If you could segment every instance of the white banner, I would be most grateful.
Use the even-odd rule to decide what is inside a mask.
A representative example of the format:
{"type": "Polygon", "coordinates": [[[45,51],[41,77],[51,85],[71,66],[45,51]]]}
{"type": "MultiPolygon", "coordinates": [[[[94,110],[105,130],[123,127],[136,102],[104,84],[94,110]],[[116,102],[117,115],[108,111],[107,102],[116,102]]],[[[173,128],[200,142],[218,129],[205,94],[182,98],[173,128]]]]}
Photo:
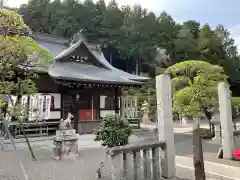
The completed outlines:
{"type": "Polygon", "coordinates": [[[38,96],[36,93],[35,95],[31,95],[30,97],[29,108],[29,121],[35,121],[39,119],[39,115],[38,102],[38,96]]]}
{"type": "Polygon", "coordinates": [[[44,97],[42,95],[38,95],[37,100],[38,98],[37,102],[38,100],[38,108],[37,108],[39,112],[39,117],[40,119],[44,119],[44,111],[43,106],[44,102],[42,101],[44,101],[44,97]]]}
{"type": "Polygon", "coordinates": [[[11,96],[12,100],[13,100],[13,104],[12,103],[10,100],[10,98],[8,102],[8,107],[7,111],[8,113],[6,115],[6,120],[7,120],[11,121],[12,115],[11,113],[13,105],[14,105],[15,105],[15,104],[17,100],[17,96],[11,96]],[[9,114],[10,112],[10,116],[9,114]]]}
{"type": "Polygon", "coordinates": [[[45,101],[43,102],[45,102],[45,106],[44,119],[49,119],[50,118],[50,114],[51,102],[51,95],[45,95],[44,97],[45,101]]]}
{"type": "Polygon", "coordinates": [[[23,95],[21,101],[21,109],[22,107],[21,115],[22,113],[22,118],[25,118],[26,117],[26,113],[25,115],[26,112],[25,109],[27,104],[28,98],[28,96],[27,95],[23,95]]]}

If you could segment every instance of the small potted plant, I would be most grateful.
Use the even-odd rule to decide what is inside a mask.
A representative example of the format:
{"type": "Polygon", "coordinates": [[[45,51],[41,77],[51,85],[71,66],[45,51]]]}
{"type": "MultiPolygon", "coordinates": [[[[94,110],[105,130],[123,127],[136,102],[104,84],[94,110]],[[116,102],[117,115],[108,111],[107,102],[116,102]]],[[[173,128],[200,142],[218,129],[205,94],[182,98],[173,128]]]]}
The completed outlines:
{"type": "Polygon", "coordinates": [[[97,178],[102,178],[102,170],[104,166],[104,162],[106,161],[108,148],[110,148],[118,146],[123,146],[129,143],[129,137],[130,137],[132,133],[132,129],[129,124],[127,120],[122,119],[118,116],[108,115],[103,120],[99,129],[98,129],[94,132],[96,136],[95,141],[100,141],[102,144],[102,146],[107,147],[106,152],[104,160],[100,163],[100,167],[97,171],[97,178]]]}
{"type": "Polygon", "coordinates": [[[122,146],[128,144],[129,137],[130,137],[132,133],[132,129],[129,124],[126,120],[122,119],[118,116],[115,116],[109,115],[104,118],[102,123],[101,124],[100,128],[95,131],[95,135],[96,135],[95,141],[100,141],[102,142],[102,146],[109,148],[117,146],[122,146]]]}

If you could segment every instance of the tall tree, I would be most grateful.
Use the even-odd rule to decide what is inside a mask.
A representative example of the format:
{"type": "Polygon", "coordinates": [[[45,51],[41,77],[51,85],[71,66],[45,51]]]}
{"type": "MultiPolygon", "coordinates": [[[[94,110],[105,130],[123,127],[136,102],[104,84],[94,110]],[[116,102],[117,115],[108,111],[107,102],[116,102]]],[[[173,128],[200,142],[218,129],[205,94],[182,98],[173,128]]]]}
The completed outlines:
{"type": "Polygon", "coordinates": [[[49,27],[49,21],[48,23],[50,12],[50,0],[41,0],[43,1],[35,0],[30,0],[28,4],[21,7],[19,11],[22,16],[23,14],[26,23],[35,31],[44,32],[50,33],[51,32],[48,27],[49,27]]]}
{"type": "Polygon", "coordinates": [[[194,37],[191,30],[190,30],[185,26],[181,26],[183,27],[179,30],[177,38],[176,37],[174,46],[175,44],[176,57],[178,61],[181,61],[191,59],[199,59],[198,47],[198,43],[196,39],[194,37]]]}
{"type": "Polygon", "coordinates": [[[192,20],[189,20],[182,23],[184,24],[182,26],[190,31],[194,38],[195,39],[197,39],[200,31],[200,23],[196,21],[192,20]]]}
{"type": "Polygon", "coordinates": [[[235,44],[234,39],[230,37],[230,32],[226,29],[225,29],[223,25],[218,25],[215,30],[215,32],[217,36],[221,41],[222,46],[224,51],[226,54],[227,58],[229,58],[229,59],[233,57],[236,57],[237,55],[237,48],[235,44]]]}
{"type": "Polygon", "coordinates": [[[176,57],[175,44],[174,40],[175,40],[178,34],[178,32],[180,28],[180,26],[176,24],[176,23],[170,15],[163,11],[157,19],[158,23],[158,31],[157,40],[158,46],[164,49],[166,49],[172,58],[173,61],[177,61],[176,57]]]}
{"type": "MultiPolygon", "coordinates": [[[[0,121],[4,121],[7,116],[13,118],[10,120],[17,119],[22,128],[22,122],[26,120],[29,109],[26,105],[22,105],[22,95],[29,95],[35,93],[36,89],[34,81],[36,77],[36,70],[47,70],[49,64],[52,63],[52,57],[48,51],[44,48],[40,46],[31,38],[29,36],[31,32],[29,28],[25,25],[21,16],[15,12],[3,9],[1,9],[0,12],[0,38],[1,42],[0,47],[0,98],[5,101],[0,101],[1,109],[0,117],[0,121]],[[13,101],[12,95],[18,96],[16,102],[13,101]],[[11,104],[12,108],[10,109],[6,107],[11,104]],[[5,96],[7,96],[9,101],[6,101],[5,96]]],[[[35,158],[30,145],[24,131],[23,132],[25,138],[34,159],[35,158]]]]}
{"type": "Polygon", "coordinates": [[[195,116],[204,116],[210,121],[212,114],[212,110],[216,108],[217,104],[217,87],[218,83],[222,81],[226,81],[227,77],[222,67],[215,65],[202,61],[195,61],[187,61],[175,64],[167,69],[166,72],[170,73],[172,78],[174,96],[173,100],[174,108],[177,113],[182,116],[190,117],[191,118],[195,116]]]}
{"type": "Polygon", "coordinates": [[[127,6],[119,8],[115,0],[112,0],[107,7],[104,0],[99,0],[96,2],[92,0],[86,0],[82,2],[75,0],[64,1],[58,0],[45,0],[41,1],[37,0],[31,0],[27,5],[23,5],[19,10],[23,16],[28,25],[35,31],[50,33],[56,35],[70,38],[81,29],[89,41],[100,44],[108,60],[119,68],[132,72],[138,73],[144,70],[151,72],[156,66],[154,59],[157,52],[157,47],[165,49],[171,58],[171,62],[174,63],[190,59],[201,59],[210,63],[223,65],[225,70],[234,59],[238,61],[236,54],[236,49],[234,42],[229,33],[224,27],[220,25],[213,31],[207,24],[200,28],[200,23],[193,20],[186,21],[181,24],[177,24],[169,13],[163,12],[158,16],[138,5],[133,7],[127,6]]]}
{"type": "Polygon", "coordinates": [[[200,31],[198,41],[199,51],[201,59],[202,59],[211,63],[216,64],[220,64],[222,65],[225,58],[224,50],[223,50],[221,41],[214,32],[214,30],[213,32],[208,24],[205,24],[201,30],[200,31]]]}

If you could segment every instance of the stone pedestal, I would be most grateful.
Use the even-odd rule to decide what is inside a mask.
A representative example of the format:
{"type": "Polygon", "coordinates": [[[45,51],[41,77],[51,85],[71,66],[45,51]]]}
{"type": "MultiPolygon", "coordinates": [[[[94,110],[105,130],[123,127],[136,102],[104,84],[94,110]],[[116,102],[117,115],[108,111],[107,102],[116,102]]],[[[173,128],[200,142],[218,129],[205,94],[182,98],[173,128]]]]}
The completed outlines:
{"type": "Polygon", "coordinates": [[[67,130],[58,130],[56,131],[56,135],[53,139],[53,150],[52,148],[53,154],[53,158],[57,160],[63,159],[66,158],[76,158],[78,155],[78,134],[76,134],[76,130],[74,129],[71,129],[67,130]]]}
{"type": "Polygon", "coordinates": [[[182,117],[181,121],[181,125],[183,125],[183,126],[188,124],[188,118],[186,117],[182,117]]]}
{"type": "Polygon", "coordinates": [[[142,120],[144,124],[149,124],[149,117],[148,112],[144,112],[143,115],[142,120]]]}

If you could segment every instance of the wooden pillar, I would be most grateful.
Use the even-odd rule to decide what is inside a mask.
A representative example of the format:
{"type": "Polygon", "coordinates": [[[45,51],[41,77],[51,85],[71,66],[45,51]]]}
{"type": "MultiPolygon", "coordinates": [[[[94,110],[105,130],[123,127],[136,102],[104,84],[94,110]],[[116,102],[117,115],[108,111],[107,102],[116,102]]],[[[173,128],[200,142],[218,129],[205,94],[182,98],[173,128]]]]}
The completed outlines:
{"type": "Polygon", "coordinates": [[[96,96],[97,100],[97,104],[96,108],[97,112],[97,119],[100,120],[100,92],[98,91],[96,96]]]}
{"type": "Polygon", "coordinates": [[[75,94],[72,98],[73,103],[72,106],[72,112],[74,116],[74,128],[75,128],[77,133],[79,133],[78,124],[78,115],[79,117],[78,113],[77,104],[76,95],[78,94],[75,94]]]}
{"type": "Polygon", "coordinates": [[[59,118],[64,118],[64,103],[63,99],[64,97],[64,93],[63,92],[59,92],[61,93],[61,108],[60,106],[61,110],[61,117],[59,118]]]}
{"type": "Polygon", "coordinates": [[[125,110],[126,112],[126,117],[129,118],[129,96],[126,96],[125,102],[126,106],[125,110]]]}
{"type": "Polygon", "coordinates": [[[122,94],[122,90],[123,89],[119,88],[119,92],[120,104],[119,109],[120,107],[120,117],[123,117],[123,113],[124,115],[123,110],[123,103],[122,94]]]}
{"type": "Polygon", "coordinates": [[[117,86],[115,89],[115,99],[114,97],[115,103],[115,113],[118,114],[119,114],[119,103],[118,99],[119,95],[119,89],[117,86]]]}

